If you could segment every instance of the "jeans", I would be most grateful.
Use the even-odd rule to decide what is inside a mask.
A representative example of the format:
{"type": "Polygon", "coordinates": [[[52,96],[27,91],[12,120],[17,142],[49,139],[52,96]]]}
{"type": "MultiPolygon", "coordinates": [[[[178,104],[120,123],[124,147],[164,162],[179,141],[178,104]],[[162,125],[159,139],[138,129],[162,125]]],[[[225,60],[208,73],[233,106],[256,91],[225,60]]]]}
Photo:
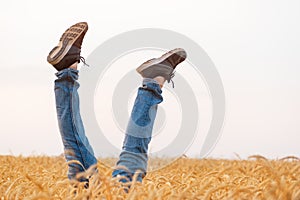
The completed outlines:
{"type": "MultiPolygon", "coordinates": [[[[133,175],[137,172],[137,180],[141,182],[143,177],[146,175],[148,158],[148,146],[151,140],[153,125],[155,120],[157,109],[157,105],[163,101],[161,94],[162,92],[159,85],[155,80],[146,78],[143,81],[142,87],[138,88],[138,92],[127,127],[121,154],[120,154],[116,169],[112,173],[112,177],[121,176],[125,178],[120,180],[123,182],[132,181],[133,175]]],[[[61,135],[64,147],[65,155],[69,167],[68,174],[68,179],[75,179],[77,174],[84,171],[97,163],[93,150],[85,134],[84,127],[80,115],[78,89],[80,84],[77,82],[79,70],[68,68],[56,73],[55,88],[56,106],[58,122],[61,135]]],[[[76,179],[82,181],[88,181],[85,179],[76,179]]]]}
{"type": "MultiPolygon", "coordinates": [[[[68,171],[68,179],[76,179],[77,174],[84,171],[97,163],[97,159],[95,158],[93,150],[89,143],[88,139],[85,135],[85,131],[83,125],[80,114],[79,105],[79,97],[77,91],[79,85],[76,80],[78,79],[78,71],[73,69],[65,69],[56,73],[57,79],[55,82],[55,88],[56,106],[59,129],[60,131],[64,147],[65,157],[68,163],[69,170],[68,171]],[[78,161],[78,163],[73,161],[78,161]]],[[[79,181],[85,181],[87,180],[79,178],[79,181]]]]}

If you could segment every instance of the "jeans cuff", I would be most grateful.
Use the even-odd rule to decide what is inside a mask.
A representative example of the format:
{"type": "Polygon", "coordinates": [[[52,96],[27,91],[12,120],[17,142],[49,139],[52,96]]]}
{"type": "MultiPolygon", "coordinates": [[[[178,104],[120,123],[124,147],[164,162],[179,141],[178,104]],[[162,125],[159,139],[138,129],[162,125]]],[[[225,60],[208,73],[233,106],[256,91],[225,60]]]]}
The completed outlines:
{"type": "Polygon", "coordinates": [[[159,83],[155,80],[151,78],[143,78],[143,84],[152,83],[158,84],[159,86],[159,83]]]}
{"type": "Polygon", "coordinates": [[[60,71],[59,71],[56,73],[54,74],[59,78],[57,79],[61,79],[69,77],[73,80],[75,81],[78,80],[78,76],[79,70],[78,70],[71,68],[67,68],[65,69],[64,69],[60,71]]]}

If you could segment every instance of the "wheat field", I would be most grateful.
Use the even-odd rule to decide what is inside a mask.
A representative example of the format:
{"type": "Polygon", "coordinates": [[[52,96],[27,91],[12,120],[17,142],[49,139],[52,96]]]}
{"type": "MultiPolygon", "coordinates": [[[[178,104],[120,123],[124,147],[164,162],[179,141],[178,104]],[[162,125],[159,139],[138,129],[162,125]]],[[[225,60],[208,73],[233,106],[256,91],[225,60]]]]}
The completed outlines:
{"type": "Polygon", "coordinates": [[[91,178],[89,188],[85,189],[82,183],[72,183],[66,178],[67,168],[67,164],[62,156],[55,157],[41,156],[26,157],[4,156],[0,156],[1,165],[0,170],[1,175],[0,180],[0,200],[29,199],[35,200],[42,199],[51,199],[55,200],[62,199],[106,199],[111,200],[134,199],[142,200],[145,199],[202,199],[206,200],[211,199],[249,199],[300,200],[300,163],[298,158],[294,157],[288,157],[276,160],[268,160],[261,156],[251,156],[248,160],[194,159],[183,157],[167,165],[167,159],[153,159],[150,166],[165,166],[156,170],[150,171],[144,179],[143,183],[133,182],[128,192],[125,192],[126,185],[122,185],[115,179],[111,178],[112,168],[108,167],[104,161],[111,162],[108,158],[107,160],[100,159],[97,165],[99,172],[91,178]]]}

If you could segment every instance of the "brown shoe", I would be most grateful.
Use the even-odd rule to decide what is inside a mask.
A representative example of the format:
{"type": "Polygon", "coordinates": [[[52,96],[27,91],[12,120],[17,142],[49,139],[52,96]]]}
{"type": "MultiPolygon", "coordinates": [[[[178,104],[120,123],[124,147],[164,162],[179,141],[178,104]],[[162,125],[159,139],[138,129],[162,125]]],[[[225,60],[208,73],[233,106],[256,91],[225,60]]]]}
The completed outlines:
{"type": "Polygon", "coordinates": [[[63,69],[67,68],[71,65],[77,62],[80,62],[81,57],[80,55],[82,42],[85,35],[88,29],[88,24],[85,22],[80,22],[73,25],[64,32],[59,41],[59,44],[51,50],[47,58],[47,61],[52,65],[59,71],[63,69]]]}
{"type": "Polygon", "coordinates": [[[161,57],[152,59],[147,61],[138,67],[136,70],[143,78],[154,78],[160,76],[164,77],[168,82],[174,77],[174,73],[173,72],[177,65],[185,60],[187,55],[185,50],[181,48],[176,48],[162,55],[161,57]]]}

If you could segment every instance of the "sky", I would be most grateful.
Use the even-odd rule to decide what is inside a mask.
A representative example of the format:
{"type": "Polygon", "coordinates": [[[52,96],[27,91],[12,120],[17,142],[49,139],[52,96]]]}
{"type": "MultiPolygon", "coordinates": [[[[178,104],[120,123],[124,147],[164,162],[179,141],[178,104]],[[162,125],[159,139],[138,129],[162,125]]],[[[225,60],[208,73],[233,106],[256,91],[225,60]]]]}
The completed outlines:
{"type": "MultiPolygon", "coordinates": [[[[216,0],[207,1],[195,0],[184,1],[174,0],[159,1],[121,0],[99,1],[94,0],[86,1],[73,0],[59,1],[41,1],[33,0],[21,1],[14,0],[3,2],[0,14],[1,28],[0,35],[1,53],[0,66],[0,134],[2,138],[0,142],[0,155],[60,155],[63,150],[56,117],[54,91],[55,70],[45,61],[49,51],[56,45],[61,34],[69,26],[79,21],[88,21],[89,27],[82,50],[82,55],[87,57],[95,49],[104,42],[114,36],[127,31],[143,28],[159,28],[171,30],[185,35],[201,46],[214,63],[223,82],[226,98],[226,116],[221,136],[215,147],[208,156],[216,158],[237,158],[236,154],[243,158],[257,154],[270,158],[280,158],[291,155],[300,157],[300,124],[300,61],[299,57],[300,47],[300,11],[300,2],[296,0],[283,1],[277,0],[230,0],[226,1],[216,0]]],[[[133,61],[139,55],[139,60],[157,56],[160,52],[142,53],[123,58],[120,62],[133,61]]],[[[201,152],[200,139],[188,149],[187,155],[196,156],[201,152]]],[[[209,115],[208,102],[201,107],[201,115],[209,115]]],[[[168,137],[162,136],[162,142],[168,143],[168,137]]],[[[210,97],[204,93],[204,102],[210,97]]],[[[208,120],[203,125],[207,126],[208,120]]]]}

